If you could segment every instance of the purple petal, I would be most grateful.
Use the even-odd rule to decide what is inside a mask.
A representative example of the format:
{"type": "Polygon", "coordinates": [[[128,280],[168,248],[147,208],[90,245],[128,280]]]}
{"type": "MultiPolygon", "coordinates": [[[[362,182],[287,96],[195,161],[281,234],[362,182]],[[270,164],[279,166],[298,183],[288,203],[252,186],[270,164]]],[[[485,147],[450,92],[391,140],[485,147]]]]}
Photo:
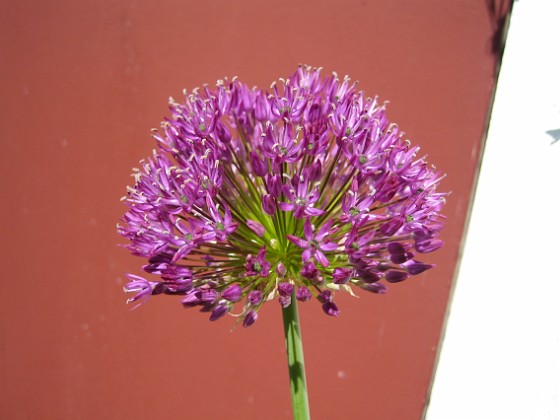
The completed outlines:
{"type": "Polygon", "coordinates": [[[309,206],[305,208],[304,213],[309,216],[319,216],[324,214],[326,212],[322,210],[309,206]]]}
{"type": "Polygon", "coordinates": [[[320,244],[319,248],[324,251],[333,251],[337,249],[338,247],[338,245],[336,243],[332,242],[327,242],[329,243],[324,243],[320,244]]]}
{"type": "Polygon", "coordinates": [[[256,235],[260,237],[264,236],[265,230],[265,229],[263,225],[250,219],[246,221],[247,225],[256,235]]]}
{"type": "Polygon", "coordinates": [[[306,262],[311,258],[312,252],[310,249],[305,249],[302,253],[302,261],[306,262]]]}
{"type": "Polygon", "coordinates": [[[181,259],[186,255],[193,249],[194,249],[194,245],[189,243],[190,244],[186,244],[179,248],[172,258],[171,262],[174,263],[181,259]]]}
{"type": "Polygon", "coordinates": [[[293,211],[295,207],[293,204],[284,202],[279,202],[278,205],[282,211],[288,212],[289,211],[293,211]]]}
{"type": "Polygon", "coordinates": [[[302,239],[295,236],[289,234],[286,238],[296,245],[301,248],[305,248],[308,246],[308,242],[302,239]]]}
{"type": "Polygon", "coordinates": [[[329,260],[326,257],[320,250],[316,250],[314,254],[315,257],[318,262],[324,267],[328,267],[330,264],[329,260]]]}
{"type": "Polygon", "coordinates": [[[304,225],[304,234],[308,242],[312,241],[314,238],[314,234],[312,225],[309,218],[307,218],[304,225]]]}
{"type": "Polygon", "coordinates": [[[390,283],[395,283],[403,281],[407,279],[409,274],[403,271],[390,270],[385,273],[385,279],[390,283]]]}
{"type": "Polygon", "coordinates": [[[329,220],[318,230],[316,237],[317,242],[318,241],[322,241],[325,236],[329,233],[329,229],[330,229],[333,223],[333,219],[329,220]]]}

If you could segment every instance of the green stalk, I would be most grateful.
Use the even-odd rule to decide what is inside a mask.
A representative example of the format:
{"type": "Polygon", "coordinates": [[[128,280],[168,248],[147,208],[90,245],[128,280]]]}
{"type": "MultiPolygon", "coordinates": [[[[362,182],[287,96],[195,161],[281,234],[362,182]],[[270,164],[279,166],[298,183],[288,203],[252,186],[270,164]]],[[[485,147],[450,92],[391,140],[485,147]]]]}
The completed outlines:
{"type": "Polygon", "coordinates": [[[294,420],[309,420],[310,418],[305,371],[303,350],[295,292],[295,289],[292,294],[290,306],[282,309],[288,363],[294,420]]]}

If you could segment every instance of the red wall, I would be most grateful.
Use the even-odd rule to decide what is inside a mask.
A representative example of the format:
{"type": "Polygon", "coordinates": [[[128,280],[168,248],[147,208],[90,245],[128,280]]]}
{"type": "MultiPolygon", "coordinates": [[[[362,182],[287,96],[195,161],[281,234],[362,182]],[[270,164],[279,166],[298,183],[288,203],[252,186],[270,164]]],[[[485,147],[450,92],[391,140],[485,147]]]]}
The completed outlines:
{"type": "Polygon", "coordinates": [[[125,272],[139,273],[142,262],[120,247],[114,226],[126,209],[119,200],[130,182],[130,170],[155,147],[149,133],[167,113],[167,96],[235,74],[248,83],[267,87],[273,79],[291,74],[300,62],[351,75],[369,95],[391,100],[389,115],[447,176],[441,189],[453,191],[447,205],[446,247],[430,257],[439,267],[419,277],[393,287],[387,296],[338,297],[342,314],[338,320],[325,316],[315,302],[302,305],[301,314],[312,413],[315,419],[419,419],[425,405],[477,163],[494,80],[495,56],[492,47],[498,21],[485,1],[400,0],[299,1],[62,1],[4,1],[0,7],[0,102],[2,206],[0,263],[3,269],[0,328],[0,417],[4,419],[221,419],[289,419],[291,409],[280,309],[277,304],[266,304],[255,327],[230,332],[231,319],[209,324],[206,316],[182,308],[175,297],[159,297],[138,310],[129,313],[122,290],[125,272]]]}

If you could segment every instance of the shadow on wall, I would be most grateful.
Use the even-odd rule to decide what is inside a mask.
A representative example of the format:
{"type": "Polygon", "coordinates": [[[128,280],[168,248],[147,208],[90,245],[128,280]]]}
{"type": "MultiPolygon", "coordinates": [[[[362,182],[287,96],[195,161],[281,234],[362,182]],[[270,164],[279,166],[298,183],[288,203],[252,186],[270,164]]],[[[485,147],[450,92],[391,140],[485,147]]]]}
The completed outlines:
{"type": "Polygon", "coordinates": [[[503,54],[510,15],[514,0],[486,0],[488,14],[492,28],[493,34],[490,40],[490,48],[497,60],[498,65],[497,70],[503,54]]]}

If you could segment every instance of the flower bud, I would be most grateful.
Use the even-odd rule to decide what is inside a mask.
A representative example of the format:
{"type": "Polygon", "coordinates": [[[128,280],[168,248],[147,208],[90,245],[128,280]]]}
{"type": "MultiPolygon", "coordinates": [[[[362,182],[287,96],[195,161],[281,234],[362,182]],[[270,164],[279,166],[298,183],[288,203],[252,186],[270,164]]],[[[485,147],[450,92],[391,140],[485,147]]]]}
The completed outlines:
{"type": "Polygon", "coordinates": [[[195,306],[201,304],[202,300],[200,299],[201,293],[199,290],[195,289],[193,290],[192,290],[186,294],[185,298],[183,298],[181,302],[184,306],[189,307],[195,306]]]}
{"type": "Polygon", "coordinates": [[[443,241],[439,240],[427,240],[423,241],[417,242],[415,244],[415,248],[418,252],[423,253],[427,253],[432,252],[442,247],[443,245],[443,241]]]}
{"type": "Polygon", "coordinates": [[[278,293],[282,296],[286,297],[287,296],[291,296],[292,293],[294,288],[293,284],[286,282],[282,282],[278,284],[278,293]]]}
{"type": "Polygon", "coordinates": [[[303,266],[301,271],[301,275],[305,278],[313,281],[317,279],[319,275],[319,272],[316,266],[311,262],[306,262],[303,266]]]}
{"type": "Polygon", "coordinates": [[[248,327],[254,324],[258,318],[258,314],[256,311],[252,310],[251,310],[245,315],[243,323],[243,327],[247,328],[248,327]]]}
{"type": "Polygon", "coordinates": [[[374,293],[383,294],[387,293],[388,289],[386,286],[380,283],[373,283],[367,284],[369,283],[365,283],[360,285],[360,287],[364,290],[374,293]]]}
{"type": "Polygon", "coordinates": [[[408,278],[408,274],[406,272],[402,271],[390,270],[385,273],[385,279],[390,283],[395,283],[403,281],[407,279],[408,278]]]}
{"type": "Polygon", "coordinates": [[[280,296],[279,298],[279,302],[283,308],[287,308],[291,303],[291,296],[280,296]]]}
{"type": "Polygon", "coordinates": [[[259,290],[254,290],[250,292],[249,292],[247,296],[248,299],[251,305],[255,306],[259,304],[262,300],[262,292],[259,290]]]}
{"type": "Polygon", "coordinates": [[[267,174],[268,170],[268,168],[265,161],[264,160],[260,158],[258,154],[252,151],[251,153],[250,151],[250,159],[253,170],[254,173],[258,176],[263,177],[267,174]]]}
{"type": "Polygon", "coordinates": [[[312,298],[312,295],[308,288],[304,286],[301,286],[298,290],[296,294],[296,299],[302,302],[304,302],[312,298]]]}
{"type": "Polygon", "coordinates": [[[268,190],[273,197],[276,198],[280,197],[280,196],[282,192],[282,181],[279,175],[275,175],[271,176],[267,176],[267,186],[268,190]]]}
{"type": "Polygon", "coordinates": [[[237,284],[233,284],[226,288],[222,293],[222,298],[227,300],[231,302],[236,302],[240,300],[241,298],[242,290],[241,286],[237,284]]]}
{"type": "Polygon", "coordinates": [[[326,302],[322,304],[322,308],[325,313],[330,316],[337,317],[339,316],[340,312],[337,306],[334,302],[326,302]]]}
{"type": "Polygon", "coordinates": [[[217,299],[218,295],[217,291],[213,289],[207,289],[202,291],[201,290],[201,294],[200,298],[203,302],[210,303],[214,302],[217,299]]]}
{"type": "Polygon", "coordinates": [[[216,133],[219,141],[223,143],[228,143],[231,141],[232,137],[229,131],[221,121],[217,123],[216,128],[216,133]]]}
{"type": "Polygon", "coordinates": [[[277,274],[280,278],[284,278],[287,272],[287,270],[285,266],[282,262],[279,262],[276,268],[276,272],[277,274]]]}
{"type": "Polygon", "coordinates": [[[417,262],[413,262],[413,263],[406,266],[406,269],[409,274],[413,275],[417,275],[433,267],[434,265],[417,262]]]}
{"type": "Polygon", "coordinates": [[[379,230],[381,234],[385,235],[386,236],[391,236],[395,234],[403,225],[404,223],[401,217],[394,217],[387,222],[382,225],[379,230]]]}
{"type": "Polygon", "coordinates": [[[209,318],[210,321],[215,321],[222,317],[229,311],[229,307],[227,305],[223,304],[218,304],[214,309],[211,314],[209,318]]]}
{"type": "Polygon", "coordinates": [[[322,303],[332,302],[333,300],[332,292],[329,290],[324,290],[317,296],[318,300],[322,303]]]}
{"type": "Polygon", "coordinates": [[[265,230],[264,226],[261,224],[255,221],[249,219],[248,221],[247,219],[247,225],[256,235],[260,237],[264,236],[265,230]]]}
{"type": "Polygon", "coordinates": [[[262,208],[265,213],[269,215],[274,215],[276,211],[276,204],[273,197],[269,194],[263,194],[261,199],[262,203],[262,208]]]}
{"type": "Polygon", "coordinates": [[[349,268],[342,268],[338,267],[340,268],[335,268],[333,272],[333,280],[335,284],[345,284],[350,280],[352,276],[353,270],[349,268]]]}

